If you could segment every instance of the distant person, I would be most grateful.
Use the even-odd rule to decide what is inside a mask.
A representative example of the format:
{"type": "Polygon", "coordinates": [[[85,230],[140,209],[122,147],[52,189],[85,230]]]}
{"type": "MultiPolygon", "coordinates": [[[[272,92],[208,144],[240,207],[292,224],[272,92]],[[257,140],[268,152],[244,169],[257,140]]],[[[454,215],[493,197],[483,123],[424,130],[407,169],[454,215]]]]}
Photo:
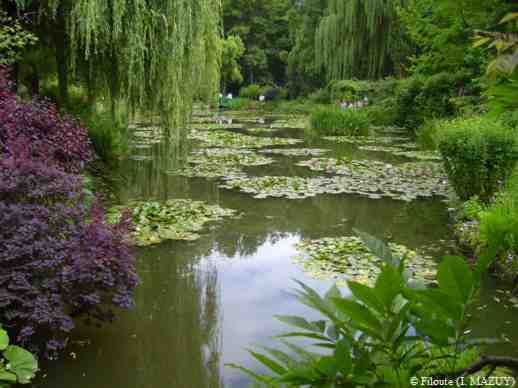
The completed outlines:
{"type": "Polygon", "coordinates": [[[266,101],[265,100],[265,96],[264,95],[260,95],[259,97],[259,101],[262,102],[266,101]]]}
{"type": "Polygon", "coordinates": [[[233,94],[231,93],[229,93],[226,98],[230,100],[234,99],[233,98],[233,94]]]}

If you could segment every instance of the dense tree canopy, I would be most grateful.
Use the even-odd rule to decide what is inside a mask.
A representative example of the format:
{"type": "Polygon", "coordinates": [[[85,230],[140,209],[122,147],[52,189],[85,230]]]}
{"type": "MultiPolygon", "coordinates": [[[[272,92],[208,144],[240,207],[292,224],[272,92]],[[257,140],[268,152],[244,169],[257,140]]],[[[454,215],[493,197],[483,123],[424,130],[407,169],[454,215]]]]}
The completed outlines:
{"type": "Polygon", "coordinates": [[[55,51],[61,98],[63,105],[68,101],[69,82],[78,80],[87,85],[90,96],[110,96],[114,108],[118,105],[125,105],[129,111],[144,110],[153,113],[159,113],[163,123],[170,128],[178,128],[185,119],[194,97],[211,95],[217,90],[221,47],[219,18],[220,0],[192,0],[188,1],[168,0],[108,0],[76,0],[23,1],[17,0],[18,11],[30,9],[39,13],[33,18],[34,28],[43,41],[51,43],[55,51]]]}
{"type": "Polygon", "coordinates": [[[285,79],[287,58],[291,45],[288,13],[291,7],[291,0],[223,0],[225,34],[239,36],[245,44],[246,51],[240,62],[243,69],[244,76],[246,83],[267,83],[271,82],[284,83],[285,79]]]}

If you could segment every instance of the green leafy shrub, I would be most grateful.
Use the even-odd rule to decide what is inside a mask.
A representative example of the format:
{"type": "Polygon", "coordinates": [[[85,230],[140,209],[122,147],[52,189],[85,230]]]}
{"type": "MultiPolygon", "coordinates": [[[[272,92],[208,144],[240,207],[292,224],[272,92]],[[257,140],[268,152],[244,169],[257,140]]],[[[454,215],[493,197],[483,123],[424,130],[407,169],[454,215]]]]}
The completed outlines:
{"type": "MultiPolygon", "coordinates": [[[[276,316],[281,321],[295,329],[278,337],[290,351],[263,347],[265,353],[250,351],[251,355],[271,371],[274,375],[261,375],[237,365],[231,365],[250,375],[253,379],[268,386],[357,387],[408,387],[413,377],[418,378],[432,376],[448,376],[454,381],[456,377],[476,373],[462,369],[477,362],[480,357],[476,344],[487,342],[482,339],[474,341],[468,337],[469,310],[476,298],[480,282],[480,273],[486,269],[482,262],[474,272],[461,257],[445,257],[439,266],[436,288],[413,287],[407,280],[403,258],[393,257],[386,245],[368,235],[362,237],[375,254],[386,260],[373,288],[350,280],[348,284],[352,296],[344,297],[336,286],[332,288],[322,297],[315,291],[302,283],[295,293],[299,302],[318,312],[321,317],[313,322],[301,316],[276,316]],[[311,342],[315,348],[325,349],[325,352],[310,351],[293,343],[288,339],[301,337],[311,342]]],[[[495,370],[490,369],[489,376],[495,370]]]]}
{"type": "Polygon", "coordinates": [[[499,116],[500,120],[508,127],[516,131],[518,131],[518,110],[510,110],[512,111],[507,111],[499,116]]]}
{"type": "Polygon", "coordinates": [[[316,134],[321,135],[366,135],[371,124],[368,112],[364,109],[353,110],[349,109],[342,110],[334,107],[324,107],[318,109],[311,113],[310,120],[311,131],[316,134]]]}
{"type": "Polygon", "coordinates": [[[233,110],[244,110],[253,108],[256,106],[256,102],[248,98],[236,97],[238,98],[228,99],[223,99],[222,104],[221,104],[223,108],[233,110]]]}
{"type": "Polygon", "coordinates": [[[458,119],[444,122],[441,126],[439,137],[439,149],[443,157],[446,171],[451,182],[456,192],[461,199],[466,200],[476,195],[484,201],[488,201],[496,193],[512,172],[518,158],[517,139],[516,134],[499,121],[488,117],[475,117],[466,119],[458,119]]]}
{"type": "Polygon", "coordinates": [[[510,272],[518,275],[518,258],[516,258],[518,251],[518,171],[515,170],[504,191],[499,194],[494,203],[489,206],[485,211],[480,212],[480,240],[485,250],[498,257],[501,265],[511,271],[510,272]]]}
{"type": "Polygon", "coordinates": [[[327,104],[331,103],[331,97],[328,89],[326,88],[322,88],[315,91],[308,95],[308,98],[311,102],[319,104],[327,104]]]}
{"type": "Polygon", "coordinates": [[[239,92],[239,96],[243,98],[256,99],[261,95],[263,90],[261,86],[257,84],[250,84],[250,85],[242,87],[239,92]]]}
{"type": "Polygon", "coordinates": [[[385,103],[380,103],[368,106],[365,108],[365,112],[369,119],[372,125],[379,126],[390,126],[394,125],[396,117],[396,112],[394,108],[387,100],[385,103]]]}
{"type": "Polygon", "coordinates": [[[327,88],[329,91],[331,101],[347,99],[357,99],[362,98],[368,94],[372,87],[371,83],[367,81],[351,80],[333,80],[328,84],[327,88]]]}
{"type": "Polygon", "coordinates": [[[124,136],[127,126],[113,121],[109,113],[103,113],[101,114],[93,114],[86,120],[85,124],[88,129],[88,133],[95,152],[100,159],[105,162],[110,163],[116,160],[127,151],[128,144],[125,140],[128,136],[124,136]]]}
{"type": "Polygon", "coordinates": [[[425,78],[415,76],[401,81],[396,91],[396,101],[397,113],[396,124],[408,128],[416,128],[423,124],[426,119],[433,118],[449,117],[456,113],[456,107],[454,102],[451,98],[457,96],[469,81],[465,72],[460,72],[453,74],[444,72],[425,78]]]}
{"type": "Polygon", "coordinates": [[[438,148],[439,134],[440,128],[444,123],[444,119],[427,119],[416,131],[416,141],[422,148],[426,149],[430,149],[434,150],[438,148]]]}
{"type": "Polygon", "coordinates": [[[462,204],[462,218],[469,220],[476,220],[476,221],[480,220],[481,215],[483,211],[484,211],[486,207],[484,203],[476,196],[474,196],[467,201],[462,204]]]}
{"type": "Polygon", "coordinates": [[[20,347],[10,344],[10,340],[8,335],[0,324],[0,387],[9,387],[16,384],[28,384],[33,379],[38,368],[38,363],[35,357],[28,351],[20,347]]]}

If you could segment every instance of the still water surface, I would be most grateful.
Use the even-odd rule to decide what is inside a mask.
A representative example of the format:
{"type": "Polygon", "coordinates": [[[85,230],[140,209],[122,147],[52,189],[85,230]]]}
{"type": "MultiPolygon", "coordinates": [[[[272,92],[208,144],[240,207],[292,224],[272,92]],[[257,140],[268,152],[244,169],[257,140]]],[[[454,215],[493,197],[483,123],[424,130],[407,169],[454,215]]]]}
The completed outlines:
{"type": "MultiPolygon", "coordinates": [[[[439,199],[405,202],[386,199],[374,200],[358,196],[324,195],[302,200],[272,199],[254,199],[248,195],[217,187],[217,181],[174,177],[157,172],[150,161],[128,161],[118,173],[123,175],[126,183],[117,191],[121,203],[131,199],[191,198],[238,210],[244,216],[212,225],[199,240],[192,242],[169,242],[153,247],[138,250],[138,265],[141,282],[136,295],[136,310],[122,313],[114,324],[100,328],[81,326],[77,329],[63,358],[46,366],[45,377],[35,385],[44,388],[191,388],[247,387],[248,381],[241,373],[226,367],[224,363],[235,363],[254,368],[258,367],[245,348],[256,343],[272,344],[270,337],[284,330],[283,325],[271,317],[276,314],[305,315],[313,314],[294,300],[288,291],[295,286],[293,279],[298,279],[323,292],[331,286],[331,282],[313,280],[290,259],[297,254],[294,245],[303,239],[351,235],[353,227],[419,250],[426,247],[446,252],[450,235],[447,205],[439,199]]],[[[502,354],[518,354],[518,329],[518,312],[494,301],[495,289],[503,287],[490,278],[485,281],[481,304],[488,306],[479,312],[473,323],[474,334],[495,336],[505,332],[513,343],[492,350],[502,354]]],[[[310,175],[307,169],[294,166],[295,161],[307,159],[278,156],[274,165],[246,169],[250,175],[310,175]]],[[[382,158],[391,162],[406,161],[378,153],[358,152],[349,145],[339,145],[327,142],[313,142],[298,147],[317,147],[331,149],[327,157],[382,158]]],[[[303,137],[302,131],[283,129],[274,136],[303,137]]]]}

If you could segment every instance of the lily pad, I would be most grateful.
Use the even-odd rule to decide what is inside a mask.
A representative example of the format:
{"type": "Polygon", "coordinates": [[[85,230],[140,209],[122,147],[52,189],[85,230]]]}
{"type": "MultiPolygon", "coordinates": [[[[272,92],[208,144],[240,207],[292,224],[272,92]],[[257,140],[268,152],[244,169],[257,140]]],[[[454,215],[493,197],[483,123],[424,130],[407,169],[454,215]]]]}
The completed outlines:
{"type": "Polygon", "coordinates": [[[207,122],[203,123],[197,123],[191,124],[191,129],[202,130],[213,130],[236,129],[243,128],[243,124],[241,123],[234,122],[231,120],[227,120],[229,121],[223,121],[208,123],[207,122]]]}
{"type": "Polygon", "coordinates": [[[301,199],[314,196],[325,192],[323,185],[319,179],[296,177],[274,176],[265,176],[261,177],[245,177],[228,180],[221,184],[220,187],[239,190],[244,193],[253,194],[254,198],[261,199],[269,197],[283,197],[291,199],[301,199]]]}
{"type": "Polygon", "coordinates": [[[192,130],[189,136],[190,139],[199,141],[208,147],[219,147],[242,148],[258,148],[275,146],[280,145],[293,145],[302,142],[302,140],[289,138],[265,137],[259,137],[224,131],[206,131],[192,130]]]}
{"type": "Polygon", "coordinates": [[[275,160],[245,149],[219,148],[207,148],[193,151],[188,159],[187,165],[174,170],[167,171],[168,174],[188,177],[211,178],[225,177],[227,179],[233,179],[246,176],[240,167],[247,166],[261,166],[271,164],[275,160]]]}
{"type": "Polygon", "coordinates": [[[442,160],[441,156],[437,151],[422,150],[410,149],[413,148],[417,148],[416,144],[410,143],[406,144],[402,144],[395,146],[385,146],[371,145],[361,146],[357,148],[368,151],[381,152],[385,152],[393,154],[393,155],[405,157],[413,159],[424,160],[438,161],[442,160]]]}
{"type": "Polygon", "coordinates": [[[291,157],[319,156],[329,152],[330,151],[326,149],[312,148],[280,148],[276,149],[268,149],[260,150],[259,152],[266,154],[279,155],[291,157]]]}
{"type": "Polygon", "coordinates": [[[137,201],[131,203],[126,206],[117,206],[110,209],[107,214],[109,222],[115,223],[120,219],[122,212],[129,208],[132,212],[132,217],[135,227],[133,234],[133,243],[138,246],[147,246],[161,243],[166,240],[195,240],[200,237],[199,233],[207,223],[217,221],[236,214],[235,210],[222,208],[217,205],[209,205],[201,201],[195,201],[188,199],[171,199],[164,202],[152,201],[147,202],[137,201]]]}
{"type": "Polygon", "coordinates": [[[319,171],[339,175],[329,179],[325,192],[330,193],[344,193],[366,195],[371,198],[389,197],[408,201],[422,197],[430,197],[435,195],[448,196],[451,191],[446,175],[439,163],[422,162],[406,163],[397,165],[371,160],[339,160],[331,158],[315,158],[307,161],[300,162],[296,165],[307,167],[314,171],[319,171]]]}
{"type": "MultiPolygon", "coordinates": [[[[380,266],[383,260],[372,254],[360,238],[356,237],[340,237],[336,238],[326,238],[315,240],[306,240],[296,245],[300,255],[294,257],[294,261],[302,265],[303,269],[311,276],[321,279],[332,279],[345,285],[347,280],[352,280],[366,284],[373,285],[380,272],[380,266]]],[[[405,258],[407,271],[412,279],[421,281],[425,283],[431,283],[435,280],[436,265],[434,261],[422,256],[402,245],[390,243],[389,246],[395,256],[405,258]]]]}

